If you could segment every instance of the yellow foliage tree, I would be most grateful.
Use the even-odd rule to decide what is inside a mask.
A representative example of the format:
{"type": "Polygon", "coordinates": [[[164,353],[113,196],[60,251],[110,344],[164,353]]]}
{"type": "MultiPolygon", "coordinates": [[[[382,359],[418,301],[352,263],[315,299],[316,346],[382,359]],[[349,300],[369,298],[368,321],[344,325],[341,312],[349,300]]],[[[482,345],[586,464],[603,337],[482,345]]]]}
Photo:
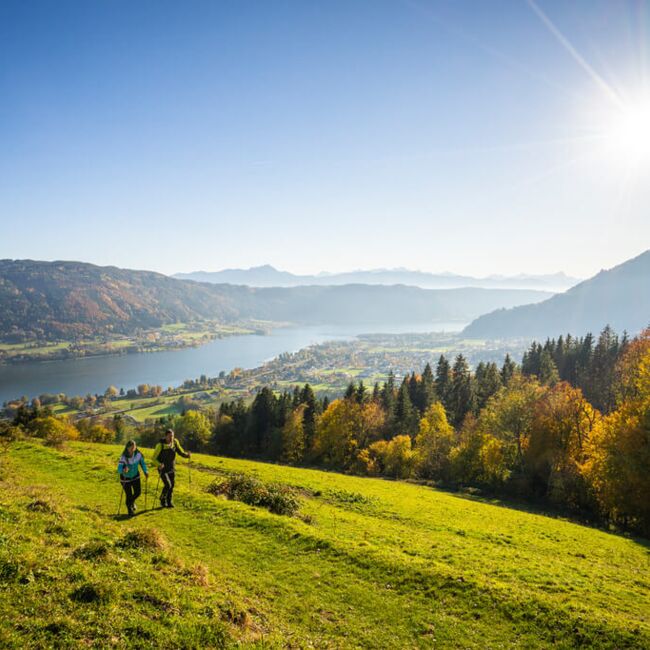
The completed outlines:
{"type": "Polygon", "coordinates": [[[412,447],[412,442],[410,436],[406,435],[397,435],[389,441],[380,440],[374,443],[368,448],[369,466],[373,470],[369,473],[384,474],[396,478],[407,478],[411,476],[414,467],[415,457],[412,447]]]}
{"type": "Polygon", "coordinates": [[[79,437],[79,431],[66,420],[52,416],[44,416],[46,417],[37,418],[30,423],[30,429],[36,436],[44,439],[46,444],[57,447],[62,446],[66,441],[75,440],[79,437]]]}
{"type": "Polygon", "coordinates": [[[325,464],[337,468],[348,468],[355,460],[357,450],[359,446],[358,437],[363,430],[362,406],[355,401],[346,399],[340,399],[332,402],[317,421],[313,447],[314,456],[325,464]]]}
{"type": "Polygon", "coordinates": [[[304,459],[305,446],[304,415],[307,405],[303,403],[291,412],[287,418],[284,426],[282,430],[282,443],[283,449],[282,453],[284,461],[290,463],[299,463],[304,459]]]}
{"type": "Polygon", "coordinates": [[[641,345],[631,345],[630,355],[624,361],[629,373],[626,378],[627,390],[622,394],[627,397],[618,409],[597,423],[592,433],[588,446],[588,458],[581,469],[595,493],[602,511],[613,521],[635,528],[646,535],[650,534],[650,339],[646,338],[641,345]]]}
{"type": "Polygon", "coordinates": [[[586,461],[587,444],[592,430],[600,415],[583,396],[582,391],[565,382],[560,382],[548,390],[537,402],[533,411],[533,421],[525,445],[525,456],[526,472],[532,479],[534,484],[543,485],[545,494],[555,501],[576,508],[587,505],[587,496],[580,467],[586,461]]]}
{"type": "Polygon", "coordinates": [[[415,462],[418,475],[427,478],[441,479],[445,480],[449,478],[450,451],[455,441],[455,433],[453,427],[448,423],[445,410],[441,402],[434,402],[426,411],[420,420],[418,433],[415,442],[415,462]]]}

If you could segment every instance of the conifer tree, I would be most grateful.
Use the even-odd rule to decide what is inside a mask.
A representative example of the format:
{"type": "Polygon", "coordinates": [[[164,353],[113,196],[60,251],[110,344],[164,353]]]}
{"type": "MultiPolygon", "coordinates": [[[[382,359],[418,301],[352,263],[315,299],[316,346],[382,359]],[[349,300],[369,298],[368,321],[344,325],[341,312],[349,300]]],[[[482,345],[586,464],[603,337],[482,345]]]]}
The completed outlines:
{"type": "Polygon", "coordinates": [[[394,430],[391,435],[403,434],[413,436],[417,430],[417,425],[419,420],[417,411],[412,404],[409,393],[409,379],[405,377],[398,392],[395,409],[394,420],[394,430]]]}
{"type": "Polygon", "coordinates": [[[436,393],[439,399],[449,414],[451,391],[451,370],[450,365],[444,355],[441,355],[437,364],[436,370],[435,387],[436,393]]]}
{"type": "Polygon", "coordinates": [[[303,426],[306,450],[310,450],[312,446],[316,428],[316,420],[319,413],[318,406],[313,390],[308,382],[302,390],[300,395],[301,403],[306,405],[303,415],[303,426]]]}
{"type": "Polygon", "coordinates": [[[505,386],[509,384],[512,378],[516,371],[516,364],[512,360],[509,354],[507,352],[500,374],[501,383],[505,386]]]}
{"type": "Polygon", "coordinates": [[[459,428],[468,413],[474,411],[474,389],[471,375],[467,361],[462,354],[458,354],[453,365],[452,374],[450,396],[450,412],[452,425],[459,428]]]}

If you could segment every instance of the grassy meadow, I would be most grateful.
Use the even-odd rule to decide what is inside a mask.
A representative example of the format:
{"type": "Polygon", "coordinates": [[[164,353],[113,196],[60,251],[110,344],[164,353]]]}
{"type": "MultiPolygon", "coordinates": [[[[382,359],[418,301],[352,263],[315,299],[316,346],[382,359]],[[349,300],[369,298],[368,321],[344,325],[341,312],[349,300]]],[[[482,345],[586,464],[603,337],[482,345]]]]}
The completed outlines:
{"type": "MultiPolygon", "coordinates": [[[[116,517],[120,492],[115,472],[118,446],[71,443],[61,451],[23,440],[2,457],[0,491],[0,647],[230,647],[241,643],[244,647],[487,648],[650,648],[650,544],[646,541],[613,534],[567,521],[412,484],[194,454],[192,464],[178,462],[176,508],[144,510],[144,493],[135,518],[116,517]],[[297,516],[274,515],[266,509],[208,494],[208,484],[242,473],[292,488],[301,503],[297,516]]],[[[157,480],[154,472],[149,481],[149,506],[157,480]]]]}

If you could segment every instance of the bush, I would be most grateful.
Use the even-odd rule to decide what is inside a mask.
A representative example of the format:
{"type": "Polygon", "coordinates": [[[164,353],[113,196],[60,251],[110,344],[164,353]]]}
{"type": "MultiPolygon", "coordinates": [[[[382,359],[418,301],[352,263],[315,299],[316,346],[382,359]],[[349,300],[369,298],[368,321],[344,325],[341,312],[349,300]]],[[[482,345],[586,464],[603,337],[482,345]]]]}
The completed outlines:
{"type": "Polygon", "coordinates": [[[163,550],[167,548],[167,542],[160,532],[154,528],[146,528],[139,530],[133,530],[126,533],[116,545],[121,548],[128,549],[136,549],[163,550]]]}
{"type": "Polygon", "coordinates": [[[291,488],[277,484],[265,484],[260,480],[243,474],[233,476],[222,482],[213,482],[206,490],[213,495],[223,495],[232,500],[237,500],[249,505],[263,507],[275,514],[293,516],[299,509],[299,500],[291,488]]]}
{"type": "Polygon", "coordinates": [[[67,440],[74,440],[79,437],[79,433],[77,429],[66,421],[52,416],[37,418],[31,422],[29,426],[34,435],[44,439],[46,444],[50,446],[61,447],[67,440]]]}
{"type": "Polygon", "coordinates": [[[110,443],[114,441],[115,436],[115,432],[104,425],[100,423],[93,423],[92,420],[84,419],[76,423],[76,428],[78,429],[80,436],[80,440],[87,442],[104,443],[110,443]]]}

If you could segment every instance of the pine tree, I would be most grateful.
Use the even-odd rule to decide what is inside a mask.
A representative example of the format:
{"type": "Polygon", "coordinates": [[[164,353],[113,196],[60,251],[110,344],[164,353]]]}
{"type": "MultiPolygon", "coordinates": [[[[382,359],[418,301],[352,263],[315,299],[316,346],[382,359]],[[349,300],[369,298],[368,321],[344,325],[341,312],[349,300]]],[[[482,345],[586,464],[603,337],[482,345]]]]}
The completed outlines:
{"type": "Polygon", "coordinates": [[[480,362],[475,370],[476,398],[476,409],[477,413],[484,408],[490,398],[498,391],[502,384],[498,368],[494,362],[487,363],[480,362]]]}
{"type": "Polygon", "coordinates": [[[305,442],[305,448],[308,452],[312,448],[316,427],[316,420],[319,413],[318,405],[312,387],[307,383],[304,387],[300,395],[301,403],[306,405],[303,415],[303,423],[305,442]]]}
{"type": "Polygon", "coordinates": [[[381,394],[381,400],[383,408],[386,414],[386,418],[388,422],[392,422],[394,418],[395,404],[396,399],[395,378],[393,371],[391,370],[388,375],[387,381],[384,383],[381,394]]]}
{"type": "Polygon", "coordinates": [[[444,355],[441,355],[437,364],[436,371],[435,386],[436,394],[448,413],[449,413],[451,390],[451,370],[450,365],[444,355]]]}
{"type": "Polygon", "coordinates": [[[419,385],[419,396],[418,403],[421,414],[424,414],[428,409],[436,400],[435,379],[430,365],[428,362],[423,371],[419,385]]]}
{"type": "Polygon", "coordinates": [[[419,419],[416,410],[412,404],[409,393],[409,379],[405,377],[398,392],[395,409],[393,435],[407,435],[414,436],[417,431],[417,427],[419,419]]]}
{"type": "Polygon", "coordinates": [[[456,357],[452,371],[452,375],[450,397],[450,412],[452,425],[459,428],[468,413],[475,410],[474,400],[475,398],[472,379],[468,364],[461,353],[456,357]]]}
{"type": "Polygon", "coordinates": [[[360,380],[354,396],[356,400],[359,404],[363,404],[366,399],[366,388],[362,380],[360,380]]]}
{"type": "Polygon", "coordinates": [[[511,358],[507,352],[500,374],[501,383],[505,386],[509,384],[516,371],[516,366],[515,362],[511,358]]]}
{"type": "Polygon", "coordinates": [[[538,378],[543,385],[554,386],[559,380],[559,374],[551,353],[549,349],[544,349],[540,355],[539,368],[539,373],[538,378]]]}

